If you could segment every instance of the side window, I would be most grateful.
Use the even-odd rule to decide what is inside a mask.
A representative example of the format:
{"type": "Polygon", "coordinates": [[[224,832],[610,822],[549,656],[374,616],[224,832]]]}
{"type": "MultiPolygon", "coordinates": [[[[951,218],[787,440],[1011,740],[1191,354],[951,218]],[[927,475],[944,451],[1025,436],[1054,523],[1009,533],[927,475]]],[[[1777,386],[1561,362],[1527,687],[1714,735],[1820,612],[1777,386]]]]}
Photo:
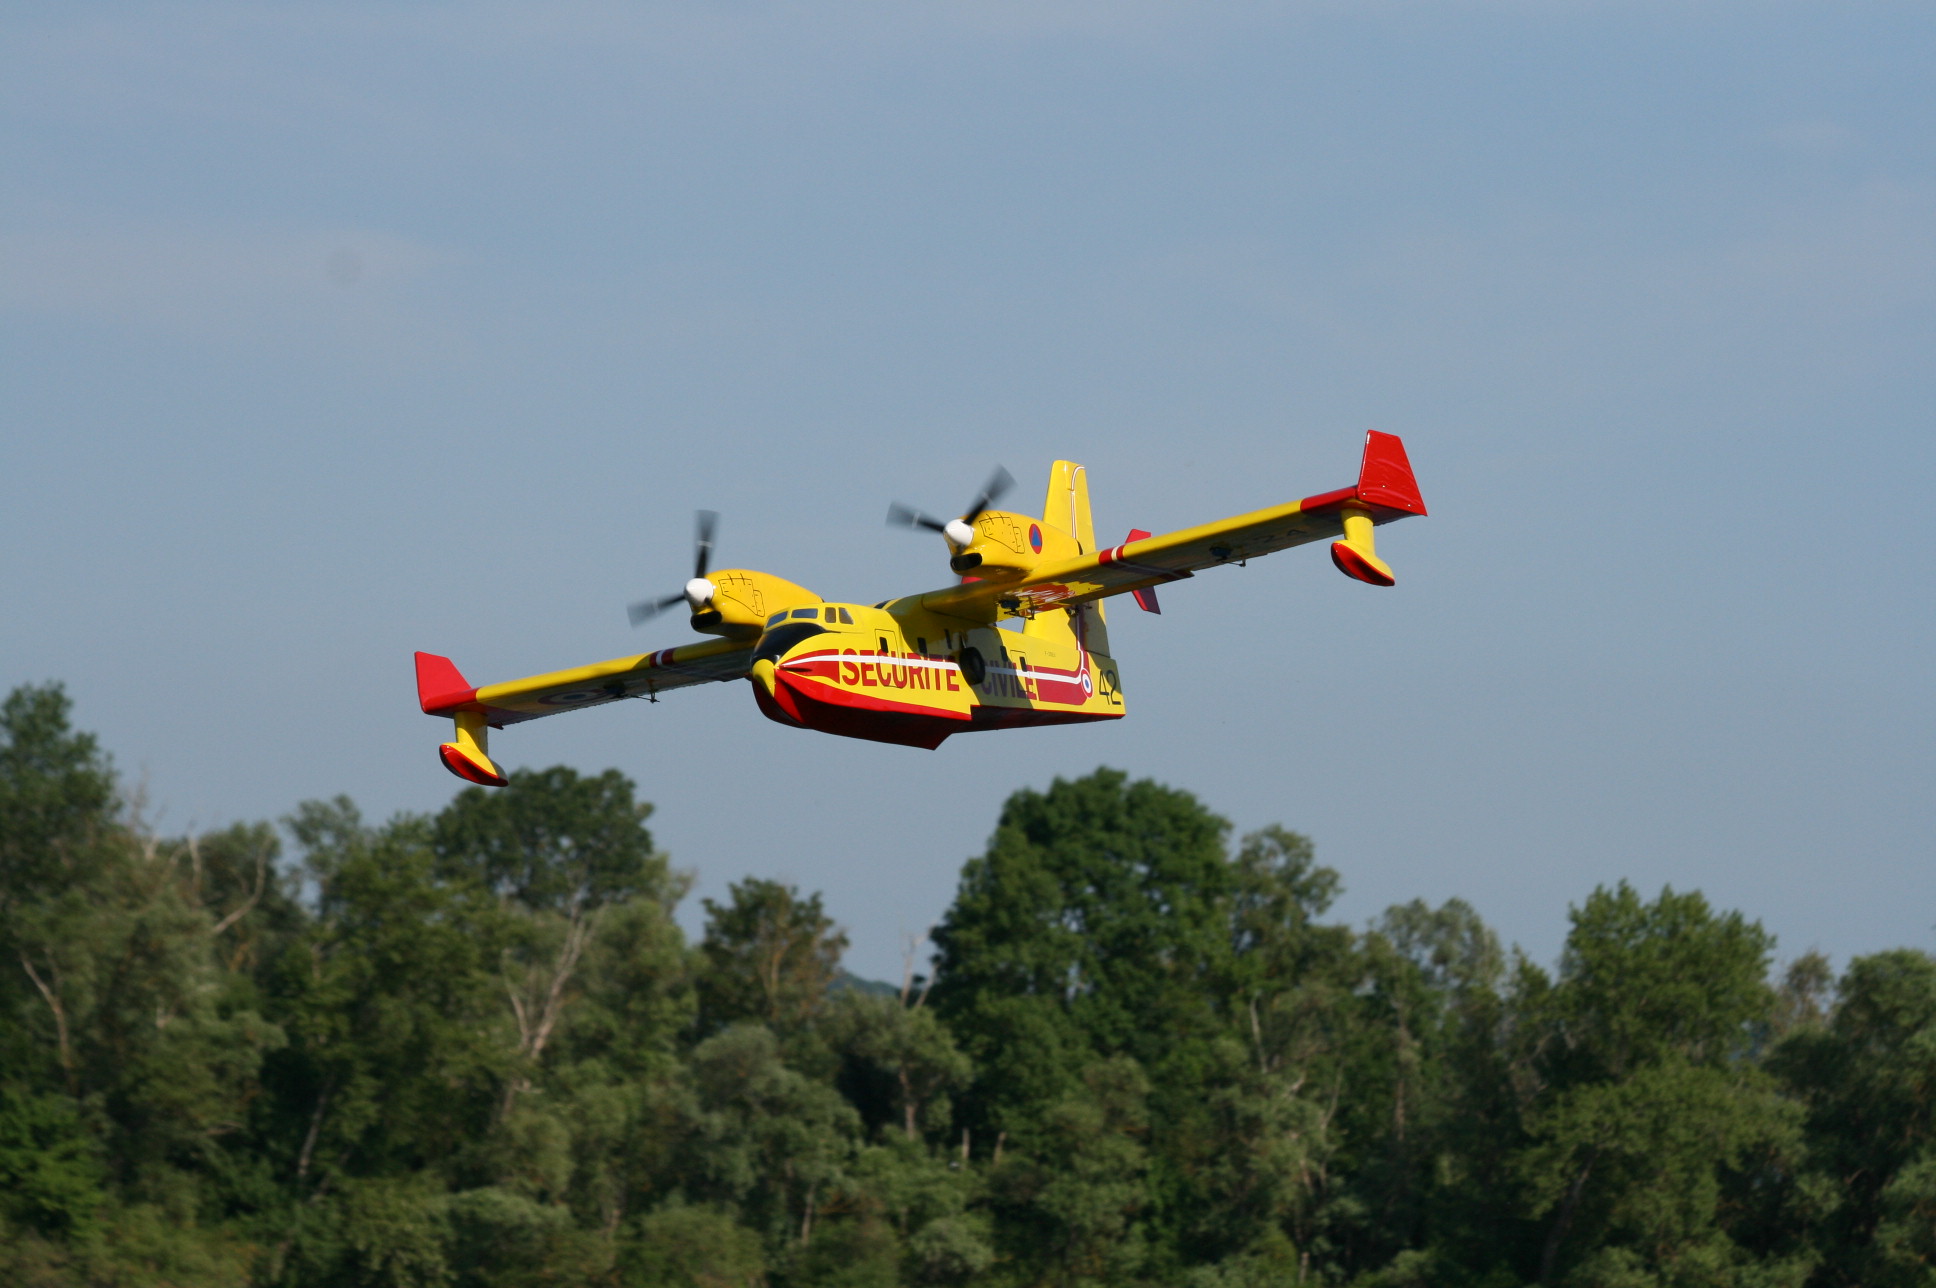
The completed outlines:
{"type": "Polygon", "coordinates": [[[838,619],[841,624],[854,624],[853,620],[848,610],[843,607],[838,609],[838,619]]]}
{"type": "Polygon", "coordinates": [[[829,624],[837,623],[836,609],[830,606],[824,609],[824,621],[829,624]]]}

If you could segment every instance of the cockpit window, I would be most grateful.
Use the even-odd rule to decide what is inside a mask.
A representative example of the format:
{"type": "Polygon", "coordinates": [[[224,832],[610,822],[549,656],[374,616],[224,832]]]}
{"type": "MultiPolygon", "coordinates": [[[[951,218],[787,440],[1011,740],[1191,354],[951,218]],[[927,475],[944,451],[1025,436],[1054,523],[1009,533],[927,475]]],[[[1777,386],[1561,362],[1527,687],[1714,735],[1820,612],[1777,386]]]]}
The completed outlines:
{"type": "Polygon", "coordinates": [[[838,609],[838,619],[841,624],[855,624],[848,610],[843,607],[838,609]]]}
{"type": "Polygon", "coordinates": [[[794,619],[817,619],[819,615],[819,608],[801,608],[792,610],[791,615],[794,619]]]}
{"type": "Polygon", "coordinates": [[[788,615],[787,611],[782,611],[771,616],[766,623],[768,627],[774,626],[787,619],[788,615]]]}
{"type": "Polygon", "coordinates": [[[824,609],[824,621],[830,624],[837,623],[836,609],[830,606],[824,609]]]}

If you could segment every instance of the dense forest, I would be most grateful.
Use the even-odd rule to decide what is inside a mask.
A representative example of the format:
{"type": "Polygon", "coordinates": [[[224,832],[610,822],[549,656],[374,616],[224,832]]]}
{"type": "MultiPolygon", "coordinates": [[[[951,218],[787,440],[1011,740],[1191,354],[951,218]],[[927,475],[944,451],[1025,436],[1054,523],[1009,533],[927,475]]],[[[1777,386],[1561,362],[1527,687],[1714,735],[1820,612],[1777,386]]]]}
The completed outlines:
{"type": "Polygon", "coordinates": [[[672,919],[688,881],[654,845],[632,783],[618,772],[520,771],[503,791],[462,790],[438,814],[369,822],[348,799],[302,803],[288,819],[181,837],[156,834],[56,685],[15,689],[0,714],[0,1282],[24,1288],[82,1285],[523,1288],[527,1286],[1254,1285],[1936,1285],[1936,959],[1907,949],[1855,959],[1838,980],[1815,954],[1776,968],[1771,936],[1692,892],[1595,889],[1578,903],[1555,971],[1509,952],[1467,904],[1394,906],[1363,930],[1325,919],[1340,885],[1301,835],[1274,826],[1240,838],[1192,795],[1108,770],[1011,796],[933,937],[934,975],[867,987],[842,972],[843,936],[816,896],[758,878],[735,883],[691,945],[672,919]]]}

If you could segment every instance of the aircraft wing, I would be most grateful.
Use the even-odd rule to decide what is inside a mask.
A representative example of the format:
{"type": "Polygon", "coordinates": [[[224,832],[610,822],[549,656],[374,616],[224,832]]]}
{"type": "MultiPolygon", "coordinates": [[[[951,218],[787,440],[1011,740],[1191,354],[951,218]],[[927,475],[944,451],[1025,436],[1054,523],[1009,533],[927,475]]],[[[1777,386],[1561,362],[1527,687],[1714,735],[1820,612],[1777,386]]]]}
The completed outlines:
{"type": "MultiPolygon", "coordinates": [[[[1357,485],[1162,535],[1131,534],[1136,538],[1115,547],[1040,566],[1019,582],[968,581],[920,596],[923,606],[937,612],[974,616],[1077,604],[1189,577],[1205,568],[1244,561],[1312,541],[1347,538],[1347,517],[1356,517],[1377,525],[1427,513],[1399,437],[1374,431],[1368,434],[1357,485]]],[[[1368,539],[1334,546],[1333,559],[1349,575],[1378,584],[1390,584],[1389,573],[1371,555],[1368,539]],[[1359,556],[1370,556],[1372,571],[1359,556]]]]}
{"type": "Polygon", "coordinates": [[[497,728],[566,711],[578,710],[628,698],[654,698],[661,693],[706,682],[738,679],[747,675],[756,640],[710,639],[686,645],[480,687],[472,687],[448,658],[420,652],[415,659],[421,708],[428,714],[482,713],[485,724],[497,728]]]}

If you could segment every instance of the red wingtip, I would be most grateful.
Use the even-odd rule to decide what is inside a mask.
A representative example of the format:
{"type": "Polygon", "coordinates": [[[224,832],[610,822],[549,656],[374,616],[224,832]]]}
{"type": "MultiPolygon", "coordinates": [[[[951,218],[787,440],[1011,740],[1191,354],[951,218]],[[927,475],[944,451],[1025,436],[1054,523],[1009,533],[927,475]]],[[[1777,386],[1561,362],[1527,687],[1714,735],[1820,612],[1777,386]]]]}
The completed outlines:
{"type": "Polygon", "coordinates": [[[441,714],[474,701],[477,693],[448,658],[419,651],[415,655],[417,684],[421,709],[428,714],[441,714]]]}
{"type": "Polygon", "coordinates": [[[1357,489],[1358,499],[1364,503],[1424,516],[1427,512],[1402,442],[1397,435],[1368,430],[1357,489]]]}

